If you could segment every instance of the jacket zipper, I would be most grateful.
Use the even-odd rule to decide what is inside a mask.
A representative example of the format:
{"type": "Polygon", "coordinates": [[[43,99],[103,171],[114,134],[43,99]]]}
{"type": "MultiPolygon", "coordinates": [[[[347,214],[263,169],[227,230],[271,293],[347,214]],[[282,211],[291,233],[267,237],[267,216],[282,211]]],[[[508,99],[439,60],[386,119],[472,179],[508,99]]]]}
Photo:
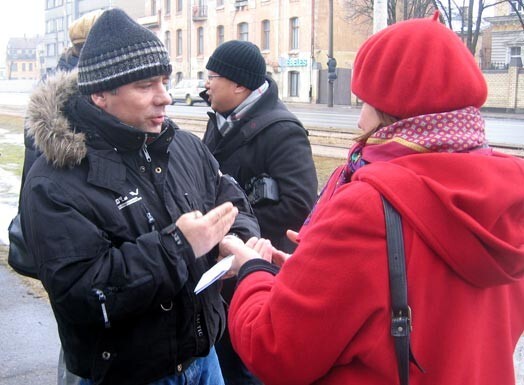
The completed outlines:
{"type": "Polygon", "coordinates": [[[147,149],[147,144],[146,144],[148,137],[148,136],[146,133],[145,136],[142,148],[143,153],[147,162],[150,163],[151,163],[151,158],[149,153],[147,149]]]}
{"type": "Polygon", "coordinates": [[[94,288],[93,291],[97,296],[100,303],[103,317],[104,321],[104,326],[106,329],[111,327],[110,322],[108,316],[108,315],[105,304],[106,301],[106,297],[103,291],[99,289],[94,288]]]}

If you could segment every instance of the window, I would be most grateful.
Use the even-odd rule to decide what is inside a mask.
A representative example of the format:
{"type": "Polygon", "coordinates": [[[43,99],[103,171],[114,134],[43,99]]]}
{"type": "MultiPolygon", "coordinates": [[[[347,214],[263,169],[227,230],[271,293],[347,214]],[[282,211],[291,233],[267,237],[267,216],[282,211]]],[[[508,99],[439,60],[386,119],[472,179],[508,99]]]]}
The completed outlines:
{"type": "Polygon", "coordinates": [[[62,31],[64,30],[64,26],[63,19],[62,17],[56,19],[56,30],[58,31],[62,31]]]}
{"type": "Polygon", "coordinates": [[[33,63],[29,63],[29,71],[33,71],[33,63]]]}
{"type": "Polygon", "coordinates": [[[217,0],[216,3],[217,7],[223,7],[224,5],[224,0],[217,0]]]}
{"type": "Polygon", "coordinates": [[[180,29],[179,28],[176,32],[176,39],[177,37],[176,46],[176,56],[182,56],[183,51],[182,50],[183,45],[182,34],[182,30],[180,29]]]}
{"type": "Polygon", "coordinates": [[[299,48],[299,19],[296,17],[290,19],[290,50],[298,50],[299,48]]]}
{"type": "Polygon", "coordinates": [[[46,25],[46,33],[50,33],[55,32],[55,24],[54,20],[50,19],[52,20],[47,20],[46,25]]]}
{"type": "Polygon", "coordinates": [[[289,74],[289,96],[292,97],[298,97],[299,95],[299,72],[295,71],[290,71],[289,74]]]}
{"type": "Polygon", "coordinates": [[[157,14],[156,5],[156,0],[151,0],[151,15],[154,16],[157,14]]]}
{"type": "Polygon", "coordinates": [[[198,38],[197,45],[197,55],[203,55],[204,53],[204,31],[203,27],[199,27],[197,30],[197,40],[198,38]]]}
{"type": "Polygon", "coordinates": [[[46,56],[51,56],[51,57],[56,55],[56,45],[52,43],[46,45],[46,56]]]}
{"type": "Polygon", "coordinates": [[[243,22],[238,24],[238,40],[248,41],[249,40],[248,23],[243,22]]]}
{"type": "Polygon", "coordinates": [[[176,81],[176,85],[177,84],[183,79],[183,76],[182,72],[177,72],[175,77],[176,81]]]}
{"type": "Polygon", "coordinates": [[[512,65],[520,65],[515,63],[521,63],[522,61],[521,55],[522,51],[522,50],[520,46],[513,46],[515,47],[510,47],[509,52],[509,64],[512,65]]]}
{"type": "Polygon", "coordinates": [[[12,62],[11,65],[11,72],[17,72],[18,70],[18,66],[16,62],[12,62]]]}
{"type": "Polygon", "coordinates": [[[183,0],[176,0],[176,12],[178,13],[182,12],[183,8],[183,0]]]}
{"type": "Polygon", "coordinates": [[[171,14],[171,0],[165,0],[164,6],[165,14],[166,16],[171,14]]]}
{"type": "Polygon", "coordinates": [[[262,23],[262,42],[261,46],[262,50],[269,50],[270,48],[270,21],[268,20],[263,20],[262,23]]]}
{"type": "Polygon", "coordinates": [[[216,44],[217,46],[223,43],[224,41],[224,26],[221,25],[217,27],[217,35],[216,44]]]}
{"type": "Polygon", "coordinates": [[[50,9],[54,7],[54,0],[47,0],[46,5],[46,9],[50,9]]]}
{"type": "Polygon", "coordinates": [[[25,72],[26,70],[26,63],[22,63],[22,70],[20,71],[25,72]]]}
{"type": "Polygon", "coordinates": [[[171,55],[171,40],[170,31],[166,31],[165,33],[165,37],[164,42],[166,48],[169,55],[170,57],[171,55]]]}
{"type": "MultiPolygon", "coordinates": [[[[197,79],[203,80],[204,78],[204,73],[202,71],[198,71],[197,75],[197,79]]],[[[204,86],[205,88],[205,85],[204,86]]]]}

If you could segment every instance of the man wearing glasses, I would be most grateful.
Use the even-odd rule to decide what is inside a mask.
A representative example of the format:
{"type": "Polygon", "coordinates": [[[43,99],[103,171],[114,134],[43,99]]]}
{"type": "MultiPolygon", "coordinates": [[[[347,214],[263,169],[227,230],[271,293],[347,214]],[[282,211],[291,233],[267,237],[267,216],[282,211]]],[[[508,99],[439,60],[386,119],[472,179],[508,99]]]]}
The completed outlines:
{"type": "MultiPolygon", "coordinates": [[[[307,132],[299,121],[279,99],[277,85],[266,73],[266,63],[258,47],[250,42],[233,40],[221,44],[210,57],[206,67],[209,72],[205,92],[200,94],[212,108],[203,140],[218,161],[222,172],[235,178],[246,193],[260,225],[262,237],[269,239],[276,248],[291,253],[296,246],[286,237],[287,229],[298,231],[316,200],[318,183],[307,132]]],[[[226,384],[260,384],[245,368],[230,346],[227,333],[216,347],[226,384]]],[[[223,294],[227,301],[231,298],[235,282],[230,280],[224,283],[223,294]]]]}

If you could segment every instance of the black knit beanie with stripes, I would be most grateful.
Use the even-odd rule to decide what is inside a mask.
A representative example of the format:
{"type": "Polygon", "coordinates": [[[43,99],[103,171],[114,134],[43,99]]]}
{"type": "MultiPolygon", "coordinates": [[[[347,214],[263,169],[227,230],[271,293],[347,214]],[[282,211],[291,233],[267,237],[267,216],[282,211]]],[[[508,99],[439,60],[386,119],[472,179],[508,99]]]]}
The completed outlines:
{"type": "Polygon", "coordinates": [[[258,47],[247,41],[234,40],[225,42],[218,46],[209,59],[206,68],[212,71],[252,90],[259,88],[265,80],[266,70],[266,63],[258,47]]]}
{"type": "Polygon", "coordinates": [[[124,11],[115,8],[105,11],[98,19],[91,29],[81,52],[78,64],[78,86],[81,93],[87,95],[98,92],[116,89],[120,86],[152,77],[171,74],[172,70],[168,53],[159,38],[151,31],[141,26],[129,17],[124,11]]]}

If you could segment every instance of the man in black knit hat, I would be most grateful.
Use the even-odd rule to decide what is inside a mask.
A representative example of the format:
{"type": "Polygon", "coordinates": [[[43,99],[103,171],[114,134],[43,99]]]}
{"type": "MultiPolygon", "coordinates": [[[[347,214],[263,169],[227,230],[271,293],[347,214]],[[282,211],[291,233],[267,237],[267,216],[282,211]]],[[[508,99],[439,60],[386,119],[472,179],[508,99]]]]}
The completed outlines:
{"type": "Polygon", "coordinates": [[[42,154],[33,165],[26,179],[21,200],[22,227],[28,248],[38,267],[38,276],[48,293],[56,320],[68,370],[82,378],[81,385],[176,385],[180,384],[221,385],[223,381],[214,346],[225,328],[225,317],[217,282],[198,294],[193,291],[203,273],[228,252],[221,243],[230,231],[243,240],[259,235],[258,225],[244,194],[232,179],[221,174],[216,161],[197,137],[181,130],[165,116],[165,107],[171,100],[165,88],[172,70],[167,51],[155,35],[132,20],[122,10],[112,9],[103,13],[92,28],[80,56],[77,72],[54,74],[35,90],[28,105],[29,132],[42,154]]]}
{"type": "MultiPolygon", "coordinates": [[[[201,94],[215,112],[209,114],[209,119],[203,141],[219,162],[221,171],[234,177],[246,192],[260,225],[262,237],[269,239],[276,248],[291,253],[296,246],[285,236],[288,229],[298,231],[311,209],[317,197],[317,177],[307,133],[300,122],[279,99],[276,83],[266,75],[266,63],[258,47],[250,42],[234,40],[220,44],[207,61],[208,79],[205,92],[201,94]]],[[[227,385],[248,384],[259,384],[258,380],[249,373],[231,347],[227,333],[216,346],[225,381],[227,385]]],[[[229,302],[236,282],[232,279],[224,282],[223,295],[229,302]]]]}

